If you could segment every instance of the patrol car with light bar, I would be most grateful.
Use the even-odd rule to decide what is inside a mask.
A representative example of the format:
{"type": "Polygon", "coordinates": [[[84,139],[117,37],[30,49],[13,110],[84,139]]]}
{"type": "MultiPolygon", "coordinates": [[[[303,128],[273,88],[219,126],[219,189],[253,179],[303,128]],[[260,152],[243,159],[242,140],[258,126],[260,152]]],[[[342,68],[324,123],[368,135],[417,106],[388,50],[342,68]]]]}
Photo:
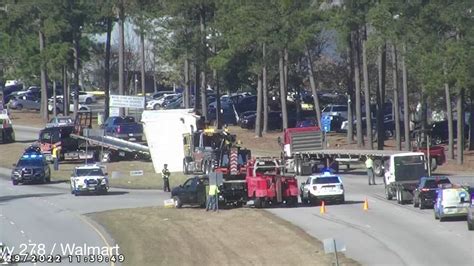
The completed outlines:
{"type": "Polygon", "coordinates": [[[70,179],[71,193],[77,196],[83,193],[93,193],[104,194],[108,193],[109,185],[107,173],[105,173],[105,167],[97,164],[91,164],[89,165],[84,165],[75,167],[73,171],[72,175],[70,179]]]}
{"type": "Polygon", "coordinates": [[[329,202],[345,203],[345,193],[343,183],[341,177],[333,174],[328,171],[322,174],[318,174],[309,176],[306,182],[302,183],[300,188],[300,192],[301,200],[303,204],[317,204],[322,201],[329,202]]]}
{"type": "Polygon", "coordinates": [[[51,171],[48,163],[43,155],[39,152],[32,152],[27,150],[21,157],[17,163],[12,165],[14,168],[12,169],[11,176],[12,184],[17,185],[20,183],[49,183],[51,179],[51,171]]]}

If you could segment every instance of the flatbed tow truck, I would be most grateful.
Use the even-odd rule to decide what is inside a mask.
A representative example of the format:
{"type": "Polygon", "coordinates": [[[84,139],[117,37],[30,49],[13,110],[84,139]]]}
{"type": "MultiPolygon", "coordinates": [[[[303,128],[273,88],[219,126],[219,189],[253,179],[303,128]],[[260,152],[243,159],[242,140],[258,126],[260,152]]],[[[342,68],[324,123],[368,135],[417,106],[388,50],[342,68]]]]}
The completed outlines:
{"type": "Polygon", "coordinates": [[[72,126],[58,126],[50,125],[41,131],[39,141],[43,153],[51,160],[52,145],[56,145],[61,147],[60,160],[99,160],[102,162],[109,162],[118,160],[120,157],[128,159],[142,159],[146,160],[150,158],[148,146],[105,135],[103,129],[92,129],[92,113],[87,111],[79,111],[72,126]]]}

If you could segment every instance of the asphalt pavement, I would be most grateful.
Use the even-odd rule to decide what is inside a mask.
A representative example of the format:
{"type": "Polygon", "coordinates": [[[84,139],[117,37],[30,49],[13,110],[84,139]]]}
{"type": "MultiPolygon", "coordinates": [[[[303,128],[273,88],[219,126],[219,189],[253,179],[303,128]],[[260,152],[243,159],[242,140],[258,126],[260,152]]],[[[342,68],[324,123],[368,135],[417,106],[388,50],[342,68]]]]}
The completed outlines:
{"type": "MultiPolygon", "coordinates": [[[[474,233],[467,231],[466,220],[457,220],[442,222],[434,219],[433,210],[418,210],[409,205],[399,205],[394,201],[389,201],[384,198],[384,190],[381,179],[377,180],[380,185],[368,186],[366,177],[362,172],[360,175],[342,174],[346,195],[346,203],[341,205],[326,205],[326,213],[321,215],[319,207],[275,208],[267,210],[300,227],[312,236],[322,240],[333,237],[346,245],[345,254],[365,265],[474,265],[474,233]],[[369,210],[363,211],[363,201],[368,198],[369,210]]],[[[97,247],[114,246],[114,241],[106,234],[105,230],[83,215],[88,213],[116,209],[162,205],[164,200],[169,198],[169,193],[151,190],[141,190],[111,189],[109,195],[100,196],[88,195],[76,197],[70,194],[69,183],[60,183],[41,185],[29,185],[11,186],[8,169],[0,169],[0,241],[17,248],[30,244],[44,244],[47,254],[60,252],[58,246],[77,244],[97,247]]],[[[15,128],[17,140],[26,142],[37,138],[37,129],[19,126],[15,128]]],[[[454,182],[474,185],[474,177],[454,177],[450,179],[454,182]]],[[[61,254],[63,263],[69,264],[67,254],[61,254]]],[[[306,179],[299,176],[299,184],[306,179]]],[[[97,263],[87,263],[93,265],[97,263]]]]}
{"type": "MultiPolygon", "coordinates": [[[[321,240],[333,238],[345,244],[346,248],[345,254],[365,265],[474,265],[474,232],[468,231],[465,219],[442,222],[435,220],[432,209],[421,210],[410,205],[398,205],[395,200],[389,201],[385,199],[383,180],[378,178],[379,185],[373,186],[368,186],[367,176],[363,175],[342,174],[346,198],[346,203],[341,205],[326,205],[326,214],[320,214],[320,207],[276,208],[269,211],[301,228],[311,235],[321,240]],[[363,211],[363,202],[367,198],[369,207],[368,211],[363,211]]],[[[474,185],[474,177],[454,177],[450,177],[451,182],[474,185]]],[[[299,183],[305,181],[304,177],[299,177],[299,183]]]]}

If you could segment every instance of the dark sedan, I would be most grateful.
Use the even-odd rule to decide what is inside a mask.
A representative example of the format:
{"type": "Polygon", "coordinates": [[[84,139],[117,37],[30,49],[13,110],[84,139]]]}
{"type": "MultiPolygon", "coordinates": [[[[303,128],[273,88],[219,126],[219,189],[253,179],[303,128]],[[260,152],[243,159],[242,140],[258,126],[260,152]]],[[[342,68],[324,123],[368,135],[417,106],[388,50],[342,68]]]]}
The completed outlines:
{"type": "Polygon", "coordinates": [[[438,177],[422,177],[418,186],[414,191],[413,202],[414,207],[419,207],[420,209],[431,208],[433,207],[436,199],[436,190],[440,184],[451,184],[450,180],[446,177],[436,176],[438,177]]]}

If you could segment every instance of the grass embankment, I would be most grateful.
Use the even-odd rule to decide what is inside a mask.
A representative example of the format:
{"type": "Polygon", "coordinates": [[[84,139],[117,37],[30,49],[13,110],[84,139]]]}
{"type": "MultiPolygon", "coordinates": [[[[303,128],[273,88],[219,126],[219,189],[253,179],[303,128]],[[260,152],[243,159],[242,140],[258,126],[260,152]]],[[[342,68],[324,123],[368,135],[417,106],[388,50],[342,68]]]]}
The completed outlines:
{"type": "MultiPolygon", "coordinates": [[[[125,256],[125,265],[304,265],[331,265],[334,261],[334,254],[325,255],[321,242],[311,237],[301,229],[265,211],[250,209],[241,209],[225,210],[218,213],[209,213],[199,209],[190,208],[185,210],[153,207],[123,210],[117,210],[91,214],[90,216],[104,226],[120,246],[120,250],[125,256]]],[[[357,263],[340,254],[339,261],[341,265],[356,265],[357,263]]]]}

